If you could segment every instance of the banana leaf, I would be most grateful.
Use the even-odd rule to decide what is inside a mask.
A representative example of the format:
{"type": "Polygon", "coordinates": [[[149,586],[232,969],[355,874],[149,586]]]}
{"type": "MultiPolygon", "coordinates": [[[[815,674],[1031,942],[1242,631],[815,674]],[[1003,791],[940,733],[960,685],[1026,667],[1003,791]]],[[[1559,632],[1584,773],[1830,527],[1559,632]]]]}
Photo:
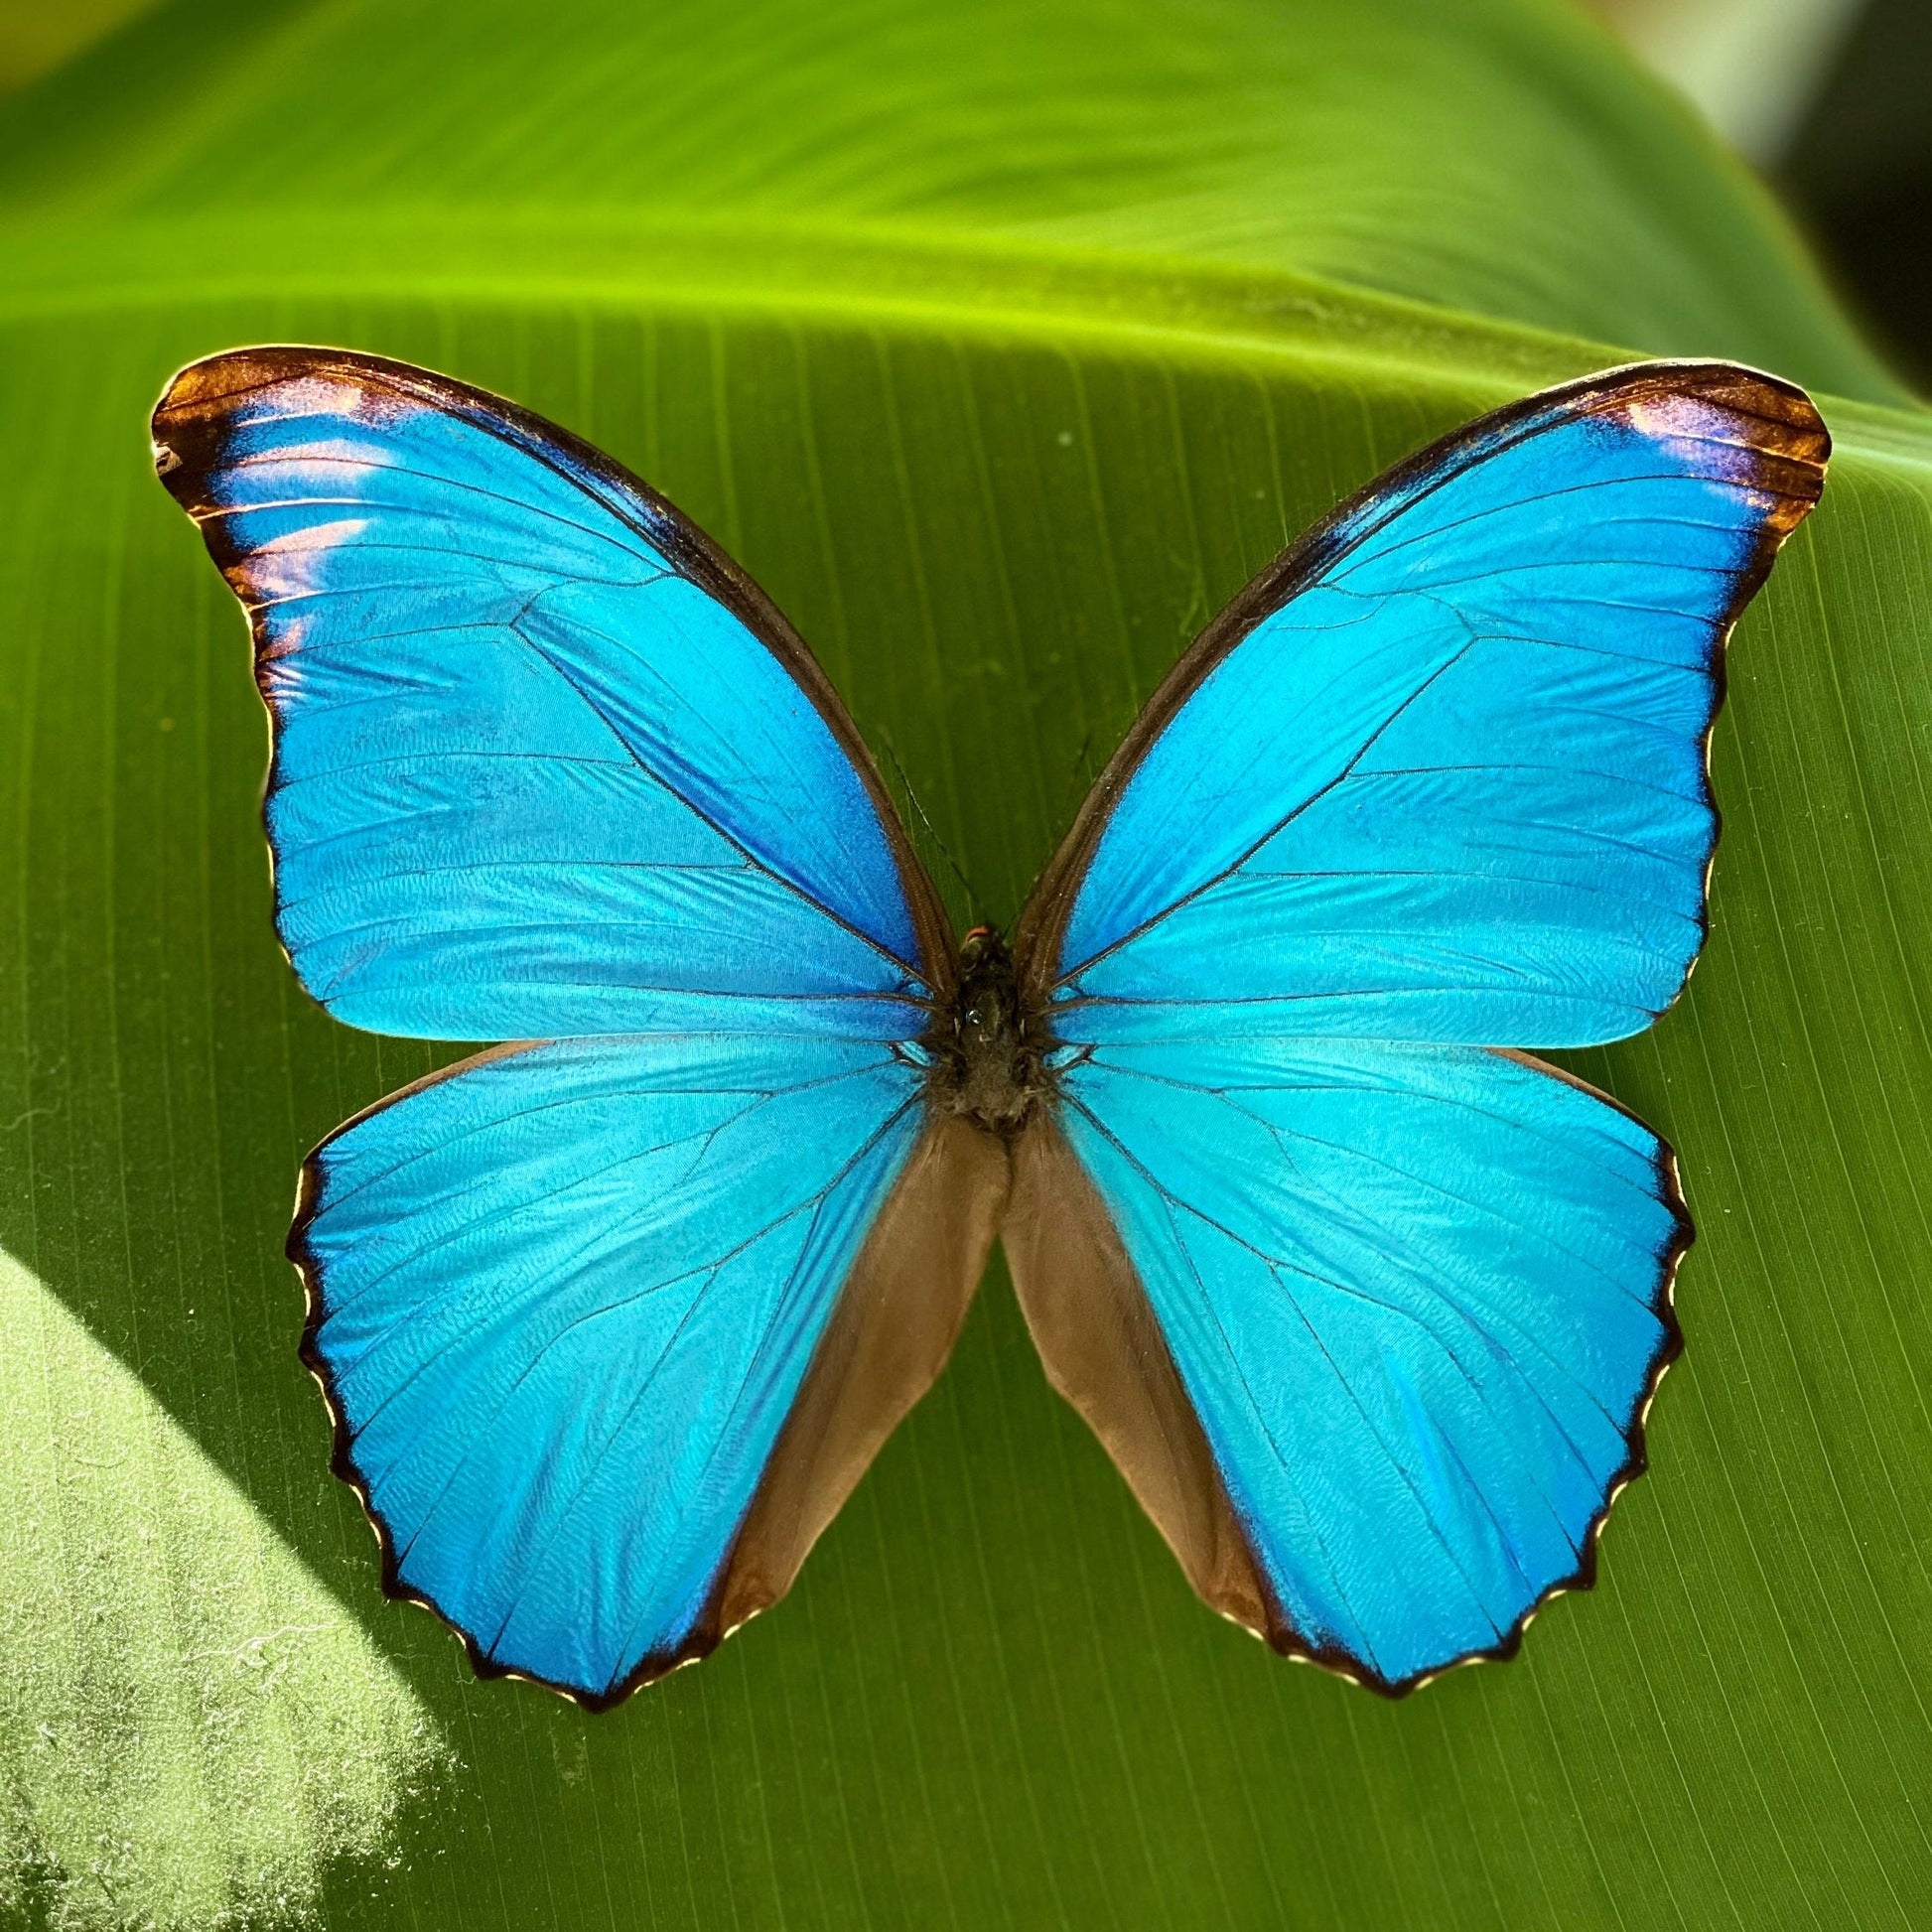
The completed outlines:
{"type": "Polygon", "coordinates": [[[1551,0],[670,0],[646,10],[603,0],[173,0],[0,107],[0,1919],[47,1926],[1031,1928],[1911,1928],[1932,1896],[1932,422],[1861,343],[1766,195],[1583,15],[1551,0]],[[1338,496],[1456,421],[1544,383],[1642,354],[1727,354],[1811,385],[1838,442],[1827,493],[1734,638],[1714,775],[1725,816],[1710,945],[1688,995],[1651,1035],[1570,1060],[1673,1140],[1701,1236],[1678,1281],[1688,1350],[1651,1413],[1651,1472],[1614,1511],[1594,1592],[1557,1601],[1510,1664],[1456,1672],[1398,1705],[1285,1662],[1202,1610],[1094,1441],[1047,1389],[996,1258],[948,1373],[890,1445],[782,1603],[706,1661],[595,1719],[527,1685],[473,1682],[454,1637],[379,1593],[376,1554],[295,1351],[303,1303],[281,1248],[301,1154],[347,1114],[455,1053],[339,1029],[302,996],[275,944],[258,805],[267,740],[238,612],[148,470],[147,409],[183,360],[264,339],[341,344],[415,359],[510,394],[609,448],[713,531],[794,618],[900,784],[956,912],[1006,920],[1141,701],[1217,605],[1338,496]]]}

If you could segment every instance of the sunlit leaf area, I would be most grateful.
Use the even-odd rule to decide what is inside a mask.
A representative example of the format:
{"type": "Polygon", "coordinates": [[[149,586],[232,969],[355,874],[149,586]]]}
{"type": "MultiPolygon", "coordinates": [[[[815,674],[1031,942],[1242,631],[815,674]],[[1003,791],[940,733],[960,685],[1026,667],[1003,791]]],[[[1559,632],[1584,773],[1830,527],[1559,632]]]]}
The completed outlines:
{"type": "Polygon", "coordinates": [[[1862,339],[1764,188],[1592,18],[1557,0],[171,0],[0,100],[0,1922],[28,1927],[807,1928],[1310,1928],[1707,1932],[1924,1926],[1932,1876],[1932,422],[1862,339]],[[1047,1387],[997,1255],[945,1377],[892,1441],[783,1601],[709,1659],[595,1719],[529,1684],[476,1681],[448,1630],[380,1593],[377,1553],[297,1351],[304,1303],[282,1249],[301,1156],[344,1117],[456,1054],[338,1027],[301,993],[275,941],[259,809],[267,738],[240,614],[150,470],[147,413],[185,360],[262,340],[342,345],[413,359],[503,392],[591,438],[665,491],[745,563],[809,639],[897,784],[956,918],[1011,919],[1092,776],[1186,640],[1287,539],[1389,463],[1476,412],[1565,377],[1652,353],[1738,357],[1811,387],[1837,442],[1826,496],[1734,636],[1714,775],[1725,818],[1709,946],[1686,996],[1652,1034],[1569,1061],[1669,1136],[1700,1232],[1677,1285],[1687,1347],[1650,1416],[1651,1471],[1615,1507],[1595,1588],[1548,1606],[1515,1662],[1457,1671],[1399,1704],[1282,1659],[1202,1608],[1097,1443],[1047,1387]]]}

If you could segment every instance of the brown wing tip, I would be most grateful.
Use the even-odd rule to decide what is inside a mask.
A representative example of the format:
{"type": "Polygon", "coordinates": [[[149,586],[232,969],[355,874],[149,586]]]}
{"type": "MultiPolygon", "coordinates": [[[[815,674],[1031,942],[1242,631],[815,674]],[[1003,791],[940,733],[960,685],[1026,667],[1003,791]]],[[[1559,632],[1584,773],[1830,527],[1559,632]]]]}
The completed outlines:
{"type": "Polygon", "coordinates": [[[1607,383],[1595,411],[1643,427],[1656,427],[1651,412],[1686,402],[1728,417],[1725,437],[1743,473],[1734,479],[1770,496],[1765,531],[1774,549],[1820,500],[1832,448],[1831,433],[1805,390],[1782,379],[1733,363],[1664,363],[1639,365],[1607,383]]]}
{"type": "Polygon", "coordinates": [[[1673,395],[1698,400],[1759,424],[1752,440],[1805,461],[1821,464],[1830,456],[1830,436],[1808,392],[1785,379],[1738,364],[1719,361],[1665,361],[1631,364],[1548,393],[1562,395],[1565,388],[1596,391],[1598,408],[1613,409],[1649,398],[1673,395]]]}
{"type": "Polygon", "coordinates": [[[287,378],[297,358],[317,353],[278,346],[234,349],[206,357],[184,367],[171,380],[153,415],[157,429],[186,415],[205,414],[226,407],[234,398],[287,378]]]}
{"type": "Polygon", "coordinates": [[[223,351],[187,365],[172,378],[150,418],[156,475],[191,514],[207,507],[206,479],[219,461],[228,423],[241,399],[307,375],[335,375],[367,390],[388,372],[405,373],[404,366],[338,350],[292,345],[265,345],[223,351]]]}
{"type": "Polygon", "coordinates": [[[1739,413],[1756,416],[1768,424],[1779,424],[1806,438],[1822,438],[1828,453],[1830,441],[1814,404],[1805,389],[1781,377],[1738,364],[1719,361],[1660,364],[1677,386],[1739,413]],[[1681,371],[1672,378],[1667,373],[1681,371]]]}

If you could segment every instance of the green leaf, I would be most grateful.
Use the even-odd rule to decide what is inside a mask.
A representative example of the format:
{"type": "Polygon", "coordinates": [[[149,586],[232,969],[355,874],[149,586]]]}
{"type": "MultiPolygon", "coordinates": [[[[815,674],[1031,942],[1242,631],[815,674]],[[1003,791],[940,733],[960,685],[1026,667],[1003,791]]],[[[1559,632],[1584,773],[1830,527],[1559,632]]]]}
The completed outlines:
{"type": "MultiPolygon", "coordinates": [[[[1932,428],[1850,332],[1765,198],[1579,15],[1526,0],[1094,0],[621,6],[180,0],[0,109],[0,1243],[144,1388],[301,1587],[333,1595],[370,1656],[457,1751],[418,1803],[371,1809],[306,1892],[207,1868],[239,1915],[388,1926],[1622,1928],[1911,1927],[1932,1885],[1932,1725],[1917,1664],[1932,1645],[1932,428]],[[1689,1350],[1652,1412],[1653,1470],[1613,1515],[1597,1591],[1552,1606],[1513,1665],[1458,1672],[1399,1706],[1283,1662],[1201,1610],[1096,1445],[1047,1391],[997,1264],[946,1378],[891,1445],[784,1602],[706,1662],[595,1721],[524,1685],[472,1683],[453,1637],[377,1594],[374,1545],[327,1466],[326,1420],[293,1351],[302,1306],[280,1248],[299,1155],[343,1117],[428,1067],[425,1049],[336,1029],[302,997],[274,943],[257,807],[266,736],[234,605],[147,470],[145,414],[174,365],[233,343],[294,338],[403,354],[504,391],[602,442],[714,530],[791,614],[996,915],[1008,915],[1136,707],[1216,605],[1331,501],[1431,435],[1514,393],[1639,352],[1725,352],[1813,384],[1839,443],[1828,491],[1735,639],[1715,776],[1726,817],[1711,945],[1689,996],[1651,1035],[1575,1061],[1675,1141],[1702,1235],[1679,1281],[1689,1350]]],[[[5,1772],[0,1899],[82,1926],[195,1920],[167,1898],[89,1890],[32,1782],[5,1772]]],[[[178,1777],[253,1847],[289,1812],[291,1779],[236,1780],[182,1743],[178,1777]]],[[[10,1480],[56,1483],[102,1539],[124,1533],[111,1490],[13,1448],[10,1480]]],[[[120,1645],[132,1709],[193,1710],[166,1643],[120,1645]]],[[[0,1653],[0,1711],[23,1711],[53,1607],[0,1653]]],[[[44,1428],[84,1466],[85,1402],[55,1378],[44,1428]]],[[[233,1606],[180,1611],[225,1633],[260,1621],[237,1560],[233,1606]]],[[[111,1768],[113,1700],[91,1699],[74,1737],[111,1768]]]]}

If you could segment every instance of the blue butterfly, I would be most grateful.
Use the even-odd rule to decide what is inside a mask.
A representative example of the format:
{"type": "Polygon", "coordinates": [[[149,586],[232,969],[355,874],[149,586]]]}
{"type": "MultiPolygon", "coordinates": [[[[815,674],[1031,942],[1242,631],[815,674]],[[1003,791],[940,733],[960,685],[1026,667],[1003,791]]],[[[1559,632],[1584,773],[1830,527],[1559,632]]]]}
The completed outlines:
{"type": "Polygon", "coordinates": [[[1641,1466],[1644,1411],[1679,1342],[1670,1285],[1691,1233],[1669,1148],[1617,1105],[1515,1049],[1611,1041],[1646,1029],[1677,995],[1702,943],[1717,817],[1706,770],[1727,630],[1820,491],[1829,438],[1802,391],[1723,363],[1649,363],[1567,384],[1480,420],[1395,469],[1293,545],[1222,612],[1156,694],[1040,879],[1009,944],[987,928],[958,941],[851,720],[806,648],[760,590],[671,505],[595,449],[513,405],[430,372],[346,351],[261,347],[209,358],[178,375],[154,417],[158,468],[248,612],[275,745],[265,806],[280,933],[302,985],[342,1022],[391,1035],[511,1041],[412,1086],[345,1125],[307,1161],[291,1247],[311,1298],[303,1348],[337,1420],[337,1461],[379,1531],[386,1588],[438,1610],[484,1674],[522,1674],[598,1709],[695,1656],[779,1595],[892,1428],[939,1373],[997,1235],[1051,1381],[1093,1426],[1206,1601],[1287,1651],[1396,1694],[1458,1660],[1505,1655],[1552,1591],[1587,1583],[1608,1500],[1641,1466]]]}

